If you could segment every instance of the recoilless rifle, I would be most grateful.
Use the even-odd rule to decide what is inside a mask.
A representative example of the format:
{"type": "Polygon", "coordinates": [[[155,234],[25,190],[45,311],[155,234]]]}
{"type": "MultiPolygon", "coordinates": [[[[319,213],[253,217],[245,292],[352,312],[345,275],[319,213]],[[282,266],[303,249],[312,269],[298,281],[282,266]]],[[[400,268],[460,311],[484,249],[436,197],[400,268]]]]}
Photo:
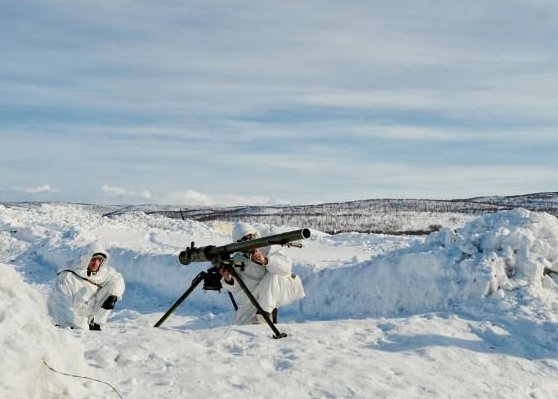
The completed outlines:
{"type": "MultiPolygon", "coordinates": [[[[169,309],[154,326],[159,327],[178,307],[203,280],[203,289],[220,291],[222,288],[220,268],[226,270],[233,276],[249,299],[273,331],[275,339],[286,337],[286,333],[280,333],[268,315],[261,307],[242,279],[237,272],[236,267],[244,271],[245,266],[244,262],[235,261],[230,256],[237,252],[248,253],[259,248],[276,245],[301,247],[301,244],[292,242],[309,238],[311,233],[308,228],[296,230],[240,242],[236,242],[221,246],[212,246],[196,247],[194,242],[178,255],[179,261],[182,265],[188,265],[193,262],[209,262],[213,265],[206,271],[200,272],[192,281],[191,285],[184,293],[169,309]]],[[[233,305],[237,310],[237,306],[231,293],[229,293],[233,305]]]]}

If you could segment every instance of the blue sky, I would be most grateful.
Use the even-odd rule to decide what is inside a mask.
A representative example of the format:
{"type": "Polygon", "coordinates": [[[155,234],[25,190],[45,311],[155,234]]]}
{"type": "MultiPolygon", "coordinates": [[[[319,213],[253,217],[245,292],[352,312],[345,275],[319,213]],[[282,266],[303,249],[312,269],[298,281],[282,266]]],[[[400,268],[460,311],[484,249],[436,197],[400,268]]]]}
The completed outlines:
{"type": "Polygon", "coordinates": [[[461,198],[482,195],[504,195],[558,190],[558,2],[551,0],[466,1],[440,0],[294,1],[82,0],[4,1],[0,7],[0,201],[63,201],[97,203],[152,203],[190,205],[297,204],[376,198],[461,198]]]}

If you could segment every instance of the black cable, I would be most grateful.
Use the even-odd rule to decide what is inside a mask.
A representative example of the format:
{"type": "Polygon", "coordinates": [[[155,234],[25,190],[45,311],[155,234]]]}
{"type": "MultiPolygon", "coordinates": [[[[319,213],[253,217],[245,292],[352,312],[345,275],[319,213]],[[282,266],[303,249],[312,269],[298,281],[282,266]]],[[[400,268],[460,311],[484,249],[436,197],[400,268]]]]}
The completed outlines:
{"type": "Polygon", "coordinates": [[[116,388],[109,383],[96,379],[88,377],[71,374],[62,372],[56,370],[52,367],[44,360],[43,359],[44,364],[52,371],[59,374],[72,377],[86,379],[102,383],[109,386],[120,398],[120,399],[124,399],[122,395],[120,394],[116,388]]]}

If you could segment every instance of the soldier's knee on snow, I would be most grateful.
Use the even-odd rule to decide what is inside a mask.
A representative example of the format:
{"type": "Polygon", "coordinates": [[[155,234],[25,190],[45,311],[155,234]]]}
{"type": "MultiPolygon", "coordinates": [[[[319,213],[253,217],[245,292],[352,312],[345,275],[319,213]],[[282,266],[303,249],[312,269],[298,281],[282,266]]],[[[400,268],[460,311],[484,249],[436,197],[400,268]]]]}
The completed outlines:
{"type": "Polygon", "coordinates": [[[117,301],[117,297],[113,295],[110,295],[105,301],[101,307],[103,309],[110,310],[114,309],[115,305],[115,304],[117,301]]]}

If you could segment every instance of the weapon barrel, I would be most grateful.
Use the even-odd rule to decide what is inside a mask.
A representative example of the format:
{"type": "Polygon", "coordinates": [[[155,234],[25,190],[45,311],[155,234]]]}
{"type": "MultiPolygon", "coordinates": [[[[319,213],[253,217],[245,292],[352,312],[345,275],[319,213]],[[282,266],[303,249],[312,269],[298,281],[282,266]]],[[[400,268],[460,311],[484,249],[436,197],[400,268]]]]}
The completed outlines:
{"type": "Polygon", "coordinates": [[[185,251],[181,252],[179,256],[179,262],[186,266],[192,262],[212,261],[229,255],[236,252],[248,252],[254,249],[275,245],[285,245],[293,241],[310,238],[311,233],[309,229],[305,228],[297,230],[259,238],[241,242],[236,242],[221,246],[208,246],[196,248],[196,247],[189,248],[185,251]]]}
{"type": "Polygon", "coordinates": [[[247,252],[254,249],[275,245],[284,245],[293,241],[310,238],[311,233],[309,229],[302,229],[254,239],[247,241],[232,243],[223,246],[215,247],[208,247],[204,254],[209,257],[218,256],[224,254],[229,254],[237,252],[247,252]]]}

